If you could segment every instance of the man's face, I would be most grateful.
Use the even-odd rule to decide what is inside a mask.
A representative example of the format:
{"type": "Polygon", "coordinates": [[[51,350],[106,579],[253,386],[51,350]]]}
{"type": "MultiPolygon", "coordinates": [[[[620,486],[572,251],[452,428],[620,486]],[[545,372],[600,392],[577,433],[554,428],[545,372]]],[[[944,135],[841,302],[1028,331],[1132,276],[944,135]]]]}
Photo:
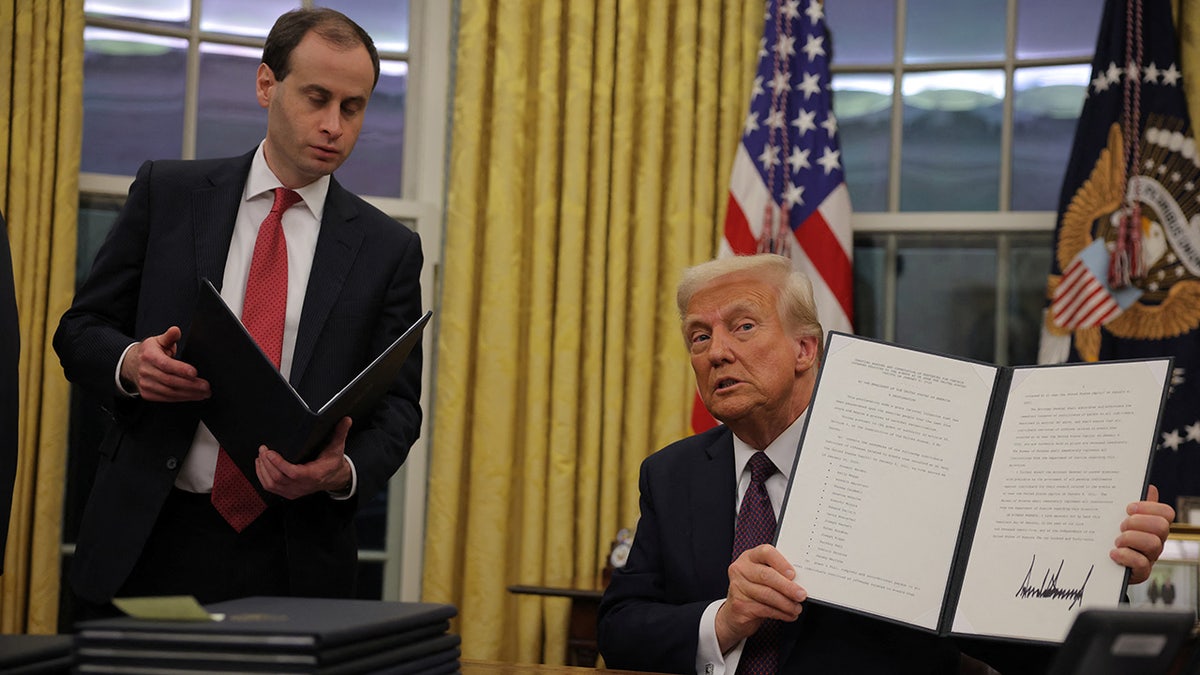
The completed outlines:
{"type": "Polygon", "coordinates": [[[805,377],[816,362],[816,337],[796,337],[786,330],[778,313],[778,291],[772,286],[745,274],[735,273],[720,278],[697,291],[688,305],[684,321],[684,328],[701,398],[709,411],[746,441],[757,435],[767,443],[795,420],[808,404],[812,383],[805,377]]]}
{"type": "Polygon", "coordinates": [[[269,67],[260,63],[257,78],[257,95],[260,105],[268,109],[268,126],[265,153],[268,165],[287,188],[301,187],[335,171],[350,155],[361,129],[364,114],[374,81],[374,68],[367,50],[362,44],[348,50],[337,49],[315,33],[309,31],[289,56],[290,71],[284,80],[277,80],[269,67]]]}

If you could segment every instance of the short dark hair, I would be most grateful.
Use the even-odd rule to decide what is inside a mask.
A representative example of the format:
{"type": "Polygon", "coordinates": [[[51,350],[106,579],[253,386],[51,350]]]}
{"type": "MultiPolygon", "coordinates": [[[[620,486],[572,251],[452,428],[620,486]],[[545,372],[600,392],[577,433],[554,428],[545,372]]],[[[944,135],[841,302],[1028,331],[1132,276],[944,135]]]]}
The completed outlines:
{"type": "Polygon", "coordinates": [[[366,48],[372,61],[374,72],[372,91],[378,82],[380,71],[380,62],[377,50],[371,37],[364,29],[344,14],[330,8],[317,7],[308,9],[301,8],[287,12],[277,19],[266,39],[262,60],[272,71],[276,79],[282,81],[290,71],[290,55],[295,48],[310,31],[314,31],[323,39],[339,48],[348,49],[361,45],[366,48]]]}

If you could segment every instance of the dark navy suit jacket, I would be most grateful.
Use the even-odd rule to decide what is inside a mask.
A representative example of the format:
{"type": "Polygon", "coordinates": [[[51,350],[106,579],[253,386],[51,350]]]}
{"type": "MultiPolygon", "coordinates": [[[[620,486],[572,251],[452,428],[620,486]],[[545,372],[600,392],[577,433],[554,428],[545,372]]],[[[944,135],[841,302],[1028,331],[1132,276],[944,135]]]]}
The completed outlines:
{"type": "MultiPolygon", "coordinates": [[[[626,566],[615,571],[600,605],[598,625],[599,647],[607,665],[611,668],[684,673],[694,673],[700,617],[709,603],[726,597],[735,521],[736,483],[732,434],[723,426],[674,443],[644,460],[640,475],[640,519],[626,566]]],[[[799,621],[786,625],[780,660],[780,672],[829,673],[957,673],[959,652],[949,640],[825,606],[806,603],[799,621]]]]}
{"type": "MultiPolygon", "coordinates": [[[[82,521],[70,574],[76,592],[87,601],[106,602],[119,590],[131,571],[180,470],[199,421],[197,404],[160,404],[120,396],[113,382],[118,360],[127,346],[178,325],[185,341],[202,277],[220,285],[243,190],[254,152],[239,157],[215,160],[146,162],[139,170],[125,205],[55,335],[54,344],[68,378],[109,404],[115,423],[102,442],[97,473],[82,521]]],[[[322,405],[421,315],[419,279],[423,259],[418,236],[331,180],[299,325],[290,381],[312,408],[322,405]]],[[[354,509],[385,487],[418,436],[421,419],[419,397],[422,356],[417,346],[399,377],[366,424],[355,424],[346,446],[355,466],[359,485],[355,499],[338,502],[321,493],[273,506],[284,510],[291,588],[295,595],[344,597],[352,592],[357,548],[353,525],[354,509]]]]}

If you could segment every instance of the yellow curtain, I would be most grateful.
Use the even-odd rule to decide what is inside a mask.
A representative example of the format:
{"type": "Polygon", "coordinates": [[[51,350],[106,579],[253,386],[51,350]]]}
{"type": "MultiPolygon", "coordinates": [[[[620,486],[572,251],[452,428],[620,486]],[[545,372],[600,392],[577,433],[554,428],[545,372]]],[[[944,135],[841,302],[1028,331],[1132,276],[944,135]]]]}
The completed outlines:
{"type": "Polygon", "coordinates": [[[1192,129],[1194,134],[1200,121],[1200,4],[1193,0],[1174,0],[1176,28],[1180,43],[1181,62],[1180,69],[1184,74],[1183,82],[1192,129]]]}
{"type": "Polygon", "coordinates": [[[0,209],[7,218],[13,260],[22,350],[19,369],[20,409],[18,463],[3,575],[0,579],[0,633],[55,633],[57,628],[60,536],[65,473],[69,389],[50,346],[50,335],[73,296],[82,102],[83,0],[1,0],[0,5],[0,209]]]}
{"type": "Polygon", "coordinates": [[[674,288],[683,267],[715,255],[733,155],[745,113],[761,29],[763,0],[595,0],[462,0],[459,16],[443,285],[440,301],[431,467],[423,586],[425,599],[456,604],[465,657],[527,662],[563,663],[567,601],[509,594],[509,584],[597,589],[611,539],[620,527],[633,527],[637,516],[637,471],[642,458],[685,433],[694,389],[674,305],[674,288]]]}

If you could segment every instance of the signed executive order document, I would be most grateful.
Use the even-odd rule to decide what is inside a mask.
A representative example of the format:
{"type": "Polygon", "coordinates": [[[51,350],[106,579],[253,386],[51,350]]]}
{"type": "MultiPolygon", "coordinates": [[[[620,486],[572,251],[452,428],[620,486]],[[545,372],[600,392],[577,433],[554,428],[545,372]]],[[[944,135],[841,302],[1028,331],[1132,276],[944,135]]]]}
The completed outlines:
{"type": "Polygon", "coordinates": [[[1115,607],[1124,590],[1125,570],[1107,557],[1128,503],[1142,496],[1170,371],[1170,359],[1004,368],[832,332],[781,516],[776,545],[797,569],[797,580],[814,600],[934,631],[1055,642],[1062,640],[1080,607],[1115,607]]]}

